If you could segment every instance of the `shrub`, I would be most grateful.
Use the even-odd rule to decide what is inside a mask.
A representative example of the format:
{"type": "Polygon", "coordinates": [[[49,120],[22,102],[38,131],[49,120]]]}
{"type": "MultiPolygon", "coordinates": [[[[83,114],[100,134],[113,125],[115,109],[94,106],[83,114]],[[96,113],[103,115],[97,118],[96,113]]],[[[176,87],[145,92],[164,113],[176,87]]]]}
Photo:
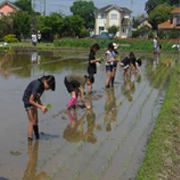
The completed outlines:
{"type": "Polygon", "coordinates": [[[3,41],[10,43],[14,43],[19,42],[17,38],[16,39],[16,35],[12,34],[8,34],[10,35],[7,35],[3,37],[3,41]]]}

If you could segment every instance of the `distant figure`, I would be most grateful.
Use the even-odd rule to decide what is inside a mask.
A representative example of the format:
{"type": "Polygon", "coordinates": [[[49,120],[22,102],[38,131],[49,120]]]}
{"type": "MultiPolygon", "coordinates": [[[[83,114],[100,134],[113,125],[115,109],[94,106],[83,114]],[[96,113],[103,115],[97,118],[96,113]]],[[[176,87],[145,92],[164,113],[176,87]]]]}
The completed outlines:
{"type": "Polygon", "coordinates": [[[91,47],[89,55],[89,61],[87,70],[89,75],[89,79],[90,78],[92,83],[89,87],[88,92],[91,93],[92,91],[92,84],[93,84],[95,80],[94,79],[94,74],[98,73],[97,72],[96,62],[101,63],[101,60],[100,59],[96,59],[95,56],[96,52],[100,49],[99,45],[96,43],[91,47]]]}
{"type": "Polygon", "coordinates": [[[44,91],[47,90],[52,89],[50,90],[55,91],[55,77],[51,75],[47,75],[49,76],[44,76],[39,79],[34,80],[29,83],[24,92],[23,99],[25,110],[26,110],[29,121],[28,134],[28,141],[32,141],[33,139],[33,130],[36,138],[37,139],[39,139],[39,135],[38,118],[38,113],[37,108],[38,108],[44,113],[46,113],[48,111],[47,107],[43,105],[40,98],[44,91]]]}
{"type": "Polygon", "coordinates": [[[38,43],[42,42],[41,41],[42,35],[41,37],[41,32],[39,30],[37,34],[38,43]]]}
{"type": "Polygon", "coordinates": [[[158,40],[156,35],[155,38],[153,40],[154,53],[155,55],[157,52],[157,50],[158,40]]]}
{"type": "Polygon", "coordinates": [[[31,36],[32,40],[32,45],[36,46],[37,42],[37,36],[35,32],[33,32],[31,36]]]}

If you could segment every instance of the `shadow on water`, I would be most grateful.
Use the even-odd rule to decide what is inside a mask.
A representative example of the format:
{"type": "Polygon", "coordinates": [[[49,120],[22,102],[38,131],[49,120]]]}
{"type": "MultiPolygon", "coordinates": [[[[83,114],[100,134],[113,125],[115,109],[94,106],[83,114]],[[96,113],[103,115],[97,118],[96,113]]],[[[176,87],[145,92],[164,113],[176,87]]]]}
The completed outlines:
{"type": "Polygon", "coordinates": [[[2,177],[0,177],[0,180],[9,180],[9,179],[2,177]]]}

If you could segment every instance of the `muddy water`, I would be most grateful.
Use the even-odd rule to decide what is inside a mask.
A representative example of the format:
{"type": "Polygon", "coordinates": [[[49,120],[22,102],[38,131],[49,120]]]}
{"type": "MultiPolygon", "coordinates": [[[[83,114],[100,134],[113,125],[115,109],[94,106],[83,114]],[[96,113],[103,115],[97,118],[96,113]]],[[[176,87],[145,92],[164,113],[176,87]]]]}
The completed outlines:
{"type": "Polygon", "coordinates": [[[156,118],[162,103],[168,78],[175,63],[175,56],[167,57],[162,55],[159,57],[143,58],[143,64],[141,68],[141,75],[132,76],[129,80],[124,81],[122,76],[123,72],[122,68],[118,65],[114,88],[104,89],[106,77],[105,68],[104,64],[98,65],[98,72],[95,77],[95,83],[93,86],[93,93],[85,98],[93,106],[92,110],[87,111],[79,106],[76,110],[66,111],[66,105],[70,97],[67,92],[63,82],[64,76],[70,73],[86,73],[87,64],[85,63],[87,58],[88,52],[62,52],[58,54],[33,53],[29,54],[1,54],[0,57],[0,93],[1,91],[0,101],[0,179],[15,180],[33,180],[40,179],[69,180],[120,180],[135,179],[137,171],[140,166],[143,159],[146,143],[154,126],[156,118]],[[46,115],[39,112],[39,119],[41,135],[41,140],[36,141],[32,144],[27,144],[26,138],[28,122],[22,101],[22,96],[25,88],[30,81],[46,74],[52,74],[56,77],[57,87],[55,92],[45,92],[42,97],[42,102],[45,104],[51,103],[52,107],[46,115]]]}

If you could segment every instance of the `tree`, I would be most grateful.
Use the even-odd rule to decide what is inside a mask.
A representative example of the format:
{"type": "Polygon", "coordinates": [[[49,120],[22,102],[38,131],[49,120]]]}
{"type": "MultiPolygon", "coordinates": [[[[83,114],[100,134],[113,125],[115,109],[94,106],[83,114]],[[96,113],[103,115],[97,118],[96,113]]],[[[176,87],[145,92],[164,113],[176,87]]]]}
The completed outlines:
{"type": "Polygon", "coordinates": [[[111,35],[116,36],[117,32],[121,29],[119,28],[121,27],[114,25],[108,28],[108,30],[109,34],[113,34],[111,35]]]}
{"type": "Polygon", "coordinates": [[[30,14],[34,14],[35,13],[33,9],[32,8],[31,4],[31,0],[18,0],[13,3],[23,11],[25,11],[29,13],[30,14]]]}
{"type": "Polygon", "coordinates": [[[27,13],[29,12],[22,11],[18,11],[12,14],[13,26],[13,31],[16,36],[20,41],[22,37],[25,38],[29,36],[30,32],[31,22],[31,18],[29,14],[27,13]]]}
{"type": "Polygon", "coordinates": [[[171,6],[179,6],[179,0],[148,0],[145,5],[145,9],[148,14],[157,6],[161,4],[166,3],[170,5],[171,6]]]}
{"type": "Polygon", "coordinates": [[[12,18],[9,16],[3,16],[1,20],[0,18],[0,36],[1,38],[5,36],[5,35],[12,34],[13,34],[13,25],[12,18]]]}
{"type": "Polygon", "coordinates": [[[62,33],[63,36],[74,37],[80,37],[81,35],[82,29],[84,29],[84,20],[78,15],[69,15],[71,16],[66,16],[64,19],[62,33]]]}
{"type": "Polygon", "coordinates": [[[41,31],[42,37],[42,38],[47,40],[49,41],[53,41],[55,36],[59,36],[61,35],[61,31],[63,26],[64,18],[62,15],[63,14],[57,13],[53,13],[49,16],[40,16],[39,19],[39,25],[38,29],[41,31]]]}
{"type": "Polygon", "coordinates": [[[159,5],[156,7],[150,12],[148,20],[151,24],[154,30],[157,30],[158,23],[159,24],[163,22],[169,20],[167,19],[171,19],[171,10],[174,8],[166,3],[163,4],[159,5]]]}
{"type": "Polygon", "coordinates": [[[74,2],[72,6],[71,5],[70,10],[73,14],[74,15],[79,15],[83,20],[84,18],[85,26],[88,30],[89,28],[94,29],[95,19],[95,13],[97,9],[94,4],[93,1],[88,1],[90,2],[84,1],[77,1],[75,2],[74,2]]]}

